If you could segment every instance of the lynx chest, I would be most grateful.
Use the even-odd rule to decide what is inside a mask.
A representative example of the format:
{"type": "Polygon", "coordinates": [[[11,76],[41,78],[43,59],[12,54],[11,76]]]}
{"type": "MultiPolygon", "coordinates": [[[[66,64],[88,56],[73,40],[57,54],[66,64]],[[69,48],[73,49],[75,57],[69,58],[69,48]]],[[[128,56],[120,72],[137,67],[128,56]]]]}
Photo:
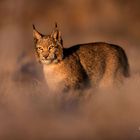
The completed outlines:
{"type": "Polygon", "coordinates": [[[46,83],[47,83],[48,88],[52,91],[59,92],[62,88],[63,90],[65,83],[64,85],[65,81],[66,75],[62,68],[60,68],[60,66],[56,64],[57,65],[44,65],[43,67],[43,71],[46,83]]]}

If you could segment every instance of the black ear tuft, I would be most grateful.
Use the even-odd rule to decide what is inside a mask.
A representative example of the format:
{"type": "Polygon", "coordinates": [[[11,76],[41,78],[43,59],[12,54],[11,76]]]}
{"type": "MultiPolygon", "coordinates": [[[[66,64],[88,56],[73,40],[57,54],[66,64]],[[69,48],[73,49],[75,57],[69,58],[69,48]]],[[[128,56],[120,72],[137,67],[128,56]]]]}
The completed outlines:
{"type": "Polygon", "coordinates": [[[57,23],[58,22],[55,22],[55,26],[56,30],[58,26],[57,23]]]}
{"type": "Polygon", "coordinates": [[[32,25],[33,29],[35,29],[35,25],[33,23],[32,25]]]}

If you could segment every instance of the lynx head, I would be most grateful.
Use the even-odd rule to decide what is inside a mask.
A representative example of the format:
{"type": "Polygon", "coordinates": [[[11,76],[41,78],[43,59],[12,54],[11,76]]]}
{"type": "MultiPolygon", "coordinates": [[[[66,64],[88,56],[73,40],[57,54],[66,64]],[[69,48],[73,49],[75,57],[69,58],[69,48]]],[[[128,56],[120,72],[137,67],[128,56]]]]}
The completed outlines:
{"type": "Polygon", "coordinates": [[[56,23],[55,26],[55,27],[51,34],[52,35],[43,35],[37,31],[34,25],[33,26],[33,35],[35,42],[35,48],[38,59],[41,63],[46,64],[59,63],[63,58],[63,42],[60,31],[58,30],[57,25],[56,23]]]}

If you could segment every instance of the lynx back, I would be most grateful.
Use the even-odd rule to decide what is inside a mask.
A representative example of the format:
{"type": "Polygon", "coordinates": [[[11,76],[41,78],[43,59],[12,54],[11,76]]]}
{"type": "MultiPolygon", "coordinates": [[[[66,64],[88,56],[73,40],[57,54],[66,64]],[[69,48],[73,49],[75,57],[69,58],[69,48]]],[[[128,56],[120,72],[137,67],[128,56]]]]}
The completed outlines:
{"type": "Polygon", "coordinates": [[[39,61],[43,66],[44,76],[48,85],[50,89],[56,92],[61,91],[59,90],[78,89],[84,88],[88,85],[92,85],[94,87],[108,87],[116,85],[122,83],[123,80],[127,77],[129,77],[129,66],[127,56],[125,52],[120,46],[112,44],[101,42],[90,43],[84,44],[75,45],[71,47],[67,48],[63,48],[63,42],[60,31],[59,32],[58,28],[56,24],[54,29],[50,35],[43,35],[36,30],[34,26],[33,27],[33,34],[35,42],[35,50],[37,57],[39,61]]]}

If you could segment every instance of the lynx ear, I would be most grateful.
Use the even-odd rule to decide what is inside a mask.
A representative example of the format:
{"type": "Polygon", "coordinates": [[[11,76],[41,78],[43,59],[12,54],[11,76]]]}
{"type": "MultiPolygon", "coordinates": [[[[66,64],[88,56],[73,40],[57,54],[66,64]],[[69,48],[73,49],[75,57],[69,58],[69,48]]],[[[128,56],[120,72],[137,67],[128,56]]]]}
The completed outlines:
{"type": "Polygon", "coordinates": [[[52,37],[56,40],[60,41],[60,43],[62,39],[61,34],[62,33],[58,30],[57,23],[55,23],[55,28],[52,33],[51,36],[52,37]]]}
{"type": "Polygon", "coordinates": [[[37,31],[34,25],[33,26],[33,37],[38,40],[41,39],[42,35],[42,34],[37,31]]]}

